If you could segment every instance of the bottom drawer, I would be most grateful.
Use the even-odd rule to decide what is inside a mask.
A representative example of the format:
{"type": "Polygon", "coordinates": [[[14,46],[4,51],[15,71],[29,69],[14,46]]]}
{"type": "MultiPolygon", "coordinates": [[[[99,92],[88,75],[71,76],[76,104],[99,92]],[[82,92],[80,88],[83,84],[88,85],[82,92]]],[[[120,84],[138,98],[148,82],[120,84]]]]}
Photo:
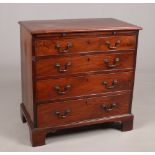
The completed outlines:
{"type": "Polygon", "coordinates": [[[85,99],[74,100],[70,100],[61,102],[56,102],[38,105],[37,110],[37,121],[38,127],[47,127],[63,125],[71,123],[76,122],[93,119],[107,117],[118,115],[126,114],[130,112],[130,108],[131,94],[119,94],[117,95],[106,97],[107,96],[89,98],[85,99]]]}

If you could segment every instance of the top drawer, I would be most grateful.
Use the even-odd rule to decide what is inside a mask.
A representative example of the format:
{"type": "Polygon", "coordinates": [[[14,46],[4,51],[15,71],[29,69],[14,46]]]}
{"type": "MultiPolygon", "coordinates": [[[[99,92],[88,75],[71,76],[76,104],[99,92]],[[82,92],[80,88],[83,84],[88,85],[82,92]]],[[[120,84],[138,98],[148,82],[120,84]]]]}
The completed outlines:
{"type": "Polygon", "coordinates": [[[117,50],[134,50],[136,47],[136,35],[121,35],[119,36],[106,36],[102,37],[96,36],[84,36],[70,37],[66,37],[54,38],[56,37],[50,38],[39,38],[35,40],[35,55],[38,56],[56,55],[69,54],[81,53],[94,52],[103,52],[117,50]]]}

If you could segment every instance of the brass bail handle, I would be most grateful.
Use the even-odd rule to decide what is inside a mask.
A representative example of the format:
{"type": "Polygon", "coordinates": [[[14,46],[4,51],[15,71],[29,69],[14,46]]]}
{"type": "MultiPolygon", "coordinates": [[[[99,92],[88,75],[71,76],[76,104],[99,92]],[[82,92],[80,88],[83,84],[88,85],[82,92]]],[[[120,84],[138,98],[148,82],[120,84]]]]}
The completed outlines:
{"type": "Polygon", "coordinates": [[[69,52],[69,48],[70,50],[73,46],[74,45],[70,42],[68,42],[65,48],[66,49],[62,49],[61,45],[58,43],[56,43],[55,47],[58,51],[60,53],[68,53],[69,52]]]}
{"type": "Polygon", "coordinates": [[[114,102],[115,103],[109,104],[102,104],[101,107],[104,111],[108,112],[114,110],[112,109],[118,108],[118,104],[114,102]]]}
{"type": "Polygon", "coordinates": [[[67,117],[69,114],[70,112],[71,114],[71,110],[69,109],[67,109],[63,111],[65,112],[61,113],[60,111],[55,111],[55,114],[57,117],[62,119],[67,117]]]}
{"type": "Polygon", "coordinates": [[[56,67],[58,72],[63,73],[68,71],[69,66],[73,65],[72,64],[71,62],[67,62],[64,66],[63,68],[60,63],[56,63],[55,66],[56,67]]]}
{"type": "Polygon", "coordinates": [[[57,86],[54,87],[56,92],[57,92],[58,95],[65,95],[68,91],[69,93],[69,89],[70,91],[72,86],[70,84],[66,84],[68,85],[65,85],[63,90],[61,90],[61,87],[57,85],[57,86]]]}
{"type": "Polygon", "coordinates": [[[113,61],[113,63],[111,65],[109,59],[104,59],[104,62],[108,68],[114,68],[118,66],[120,61],[120,58],[115,58],[113,61]]]}
{"type": "Polygon", "coordinates": [[[102,83],[105,87],[107,89],[112,89],[116,88],[119,84],[118,80],[113,80],[111,85],[108,85],[110,84],[106,81],[105,81],[102,83]]]}
{"type": "Polygon", "coordinates": [[[117,40],[114,45],[113,47],[109,41],[107,41],[105,42],[106,46],[111,50],[113,50],[117,49],[120,45],[121,41],[119,40],[117,40]]]}

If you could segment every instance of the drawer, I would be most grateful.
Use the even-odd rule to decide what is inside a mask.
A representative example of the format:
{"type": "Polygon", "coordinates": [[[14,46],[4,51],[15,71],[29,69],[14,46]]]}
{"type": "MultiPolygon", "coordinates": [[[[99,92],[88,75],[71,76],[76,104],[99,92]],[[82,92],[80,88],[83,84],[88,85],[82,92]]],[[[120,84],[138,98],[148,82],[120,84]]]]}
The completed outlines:
{"type": "Polygon", "coordinates": [[[124,95],[119,95],[107,97],[96,97],[87,99],[71,100],[66,101],[62,102],[55,102],[46,104],[42,104],[38,105],[37,110],[37,121],[38,127],[46,127],[63,125],[71,123],[74,123],[87,120],[108,117],[130,113],[130,101],[131,95],[129,94],[122,94],[124,95]]]}
{"type": "Polygon", "coordinates": [[[125,53],[109,54],[99,54],[95,55],[75,56],[71,56],[54,58],[42,59],[37,60],[35,64],[36,68],[36,76],[38,77],[51,76],[55,76],[71,74],[83,73],[87,72],[96,71],[104,71],[109,70],[107,71],[113,70],[132,69],[133,69],[134,65],[134,54],[133,52],[127,53],[123,52],[125,53]]]}
{"type": "Polygon", "coordinates": [[[85,36],[80,37],[64,38],[66,37],[54,38],[55,37],[48,39],[36,39],[35,42],[35,55],[37,56],[56,55],[67,54],[67,53],[71,54],[75,53],[94,52],[100,52],[114,50],[134,50],[136,46],[136,35],[130,35],[126,36],[115,36],[95,37],[83,37],[85,36]]]}
{"type": "Polygon", "coordinates": [[[93,94],[97,94],[109,92],[125,90],[129,90],[132,88],[133,82],[133,72],[121,72],[121,73],[101,74],[83,76],[75,77],[70,77],[54,79],[42,80],[37,80],[36,85],[36,90],[35,94],[37,101],[42,101],[59,99],[77,96],[83,96],[93,94]]]}

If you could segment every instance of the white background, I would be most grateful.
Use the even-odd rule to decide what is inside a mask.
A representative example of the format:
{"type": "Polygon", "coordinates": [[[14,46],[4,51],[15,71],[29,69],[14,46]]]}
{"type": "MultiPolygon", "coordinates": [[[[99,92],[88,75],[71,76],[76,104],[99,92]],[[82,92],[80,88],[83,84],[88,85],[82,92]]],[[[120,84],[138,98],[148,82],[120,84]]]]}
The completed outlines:
{"type": "Polygon", "coordinates": [[[154,32],[155,24],[155,4],[0,4],[0,151],[37,151],[41,150],[44,151],[148,151],[155,150],[155,124],[154,120],[155,116],[155,107],[154,103],[155,99],[155,86],[154,82],[155,78],[155,53],[154,48],[155,44],[154,42],[155,30],[154,32]],[[135,115],[135,129],[130,132],[122,133],[114,129],[102,130],[96,130],[87,132],[48,138],[47,141],[48,144],[42,147],[32,148],[29,141],[29,133],[27,125],[21,123],[19,113],[19,105],[21,101],[20,60],[20,38],[18,21],[25,20],[50,19],[85,18],[98,18],[96,17],[105,18],[117,18],[134,24],[143,27],[143,31],[140,31],[139,40],[137,66],[135,89],[133,104],[133,112],[135,115]]]}

